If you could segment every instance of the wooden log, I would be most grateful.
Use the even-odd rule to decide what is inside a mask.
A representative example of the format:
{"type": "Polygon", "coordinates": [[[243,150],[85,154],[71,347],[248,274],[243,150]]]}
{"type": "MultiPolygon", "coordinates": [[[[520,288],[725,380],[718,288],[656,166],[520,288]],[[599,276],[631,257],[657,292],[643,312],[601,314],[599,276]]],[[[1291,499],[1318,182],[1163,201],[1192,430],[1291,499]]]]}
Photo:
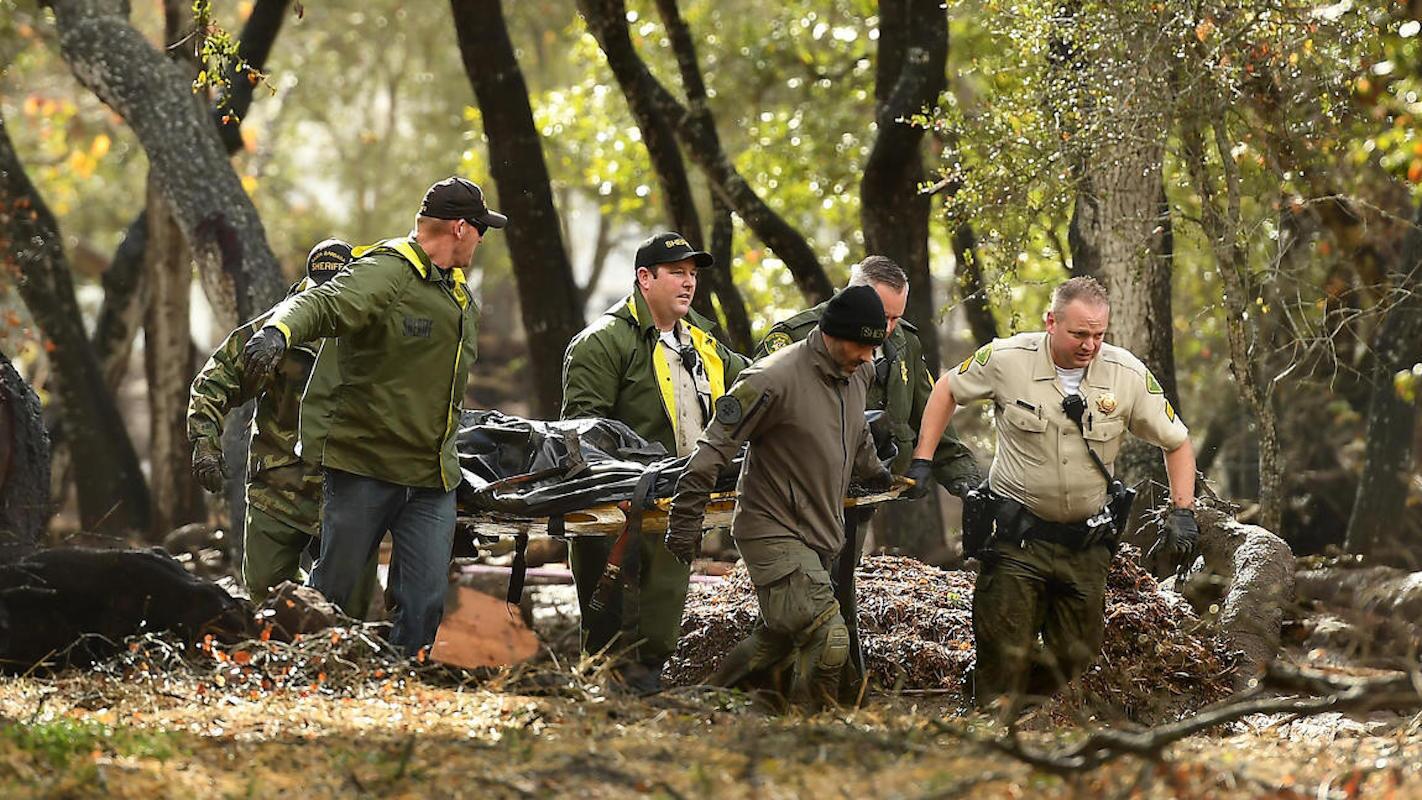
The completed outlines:
{"type": "Polygon", "coordinates": [[[1295,598],[1295,560],[1290,548],[1281,538],[1262,527],[1241,523],[1220,509],[1202,508],[1197,513],[1201,534],[1201,550],[1207,570],[1224,577],[1226,589],[1220,604],[1218,622],[1221,633],[1229,643],[1244,655],[1235,673],[1236,689],[1244,689],[1255,683],[1274,659],[1279,649],[1285,608],[1293,605],[1295,598]]]}

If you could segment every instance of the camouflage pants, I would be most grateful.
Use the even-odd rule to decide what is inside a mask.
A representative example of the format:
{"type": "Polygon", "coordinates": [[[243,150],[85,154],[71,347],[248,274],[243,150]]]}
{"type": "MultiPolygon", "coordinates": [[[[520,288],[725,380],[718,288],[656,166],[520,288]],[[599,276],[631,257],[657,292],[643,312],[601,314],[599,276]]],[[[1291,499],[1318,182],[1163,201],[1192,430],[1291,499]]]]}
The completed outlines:
{"type": "Polygon", "coordinates": [[[796,704],[813,709],[835,704],[842,672],[849,658],[849,635],[832,588],[825,557],[794,537],[736,541],[756,590],[761,616],[750,635],[735,646],[709,683],[720,686],[769,688],[796,704]]]}
{"type": "Polygon", "coordinates": [[[1082,551],[1049,541],[1029,540],[1022,547],[1015,543],[998,543],[985,560],[973,598],[973,623],[977,654],[973,690],[975,703],[982,707],[1000,697],[1048,696],[1082,673],[1099,653],[1104,635],[1104,606],[1105,582],[1111,558],[1110,549],[1102,544],[1082,551]]]}
{"type": "MultiPolygon", "coordinates": [[[[300,582],[305,578],[300,567],[301,554],[318,539],[254,507],[249,501],[245,520],[242,570],[243,580],[254,603],[261,603],[274,587],[284,581],[300,582]]],[[[377,577],[378,553],[368,563],[358,585],[353,609],[359,609],[357,616],[364,617],[373,596],[377,577]]]]}

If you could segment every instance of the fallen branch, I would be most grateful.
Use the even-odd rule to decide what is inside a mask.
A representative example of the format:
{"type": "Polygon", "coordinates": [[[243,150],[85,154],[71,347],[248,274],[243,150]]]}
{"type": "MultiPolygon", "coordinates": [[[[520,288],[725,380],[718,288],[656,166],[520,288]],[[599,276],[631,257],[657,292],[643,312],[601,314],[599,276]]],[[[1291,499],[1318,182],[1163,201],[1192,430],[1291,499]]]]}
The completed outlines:
{"type": "Polygon", "coordinates": [[[1422,706],[1422,675],[1416,672],[1371,679],[1343,679],[1276,663],[1270,667],[1262,684],[1229,701],[1179,721],[1136,731],[1101,729],[1092,731],[1074,745],[1058,750],[1040,749],[1022,741],[1014,731],[1002,737],[983,736],[940,720],[933,724],[939,732],[1009,756],[1044,771],[1063,776],[1090,771],[1129,754],[1158,763],[1166,747],[1182,739],[1255,714],[1288,714],[1298,718],[1330,713],[1417,709],[1422,706]],[[1289,690],[1323,693],[1319,696],[1262,696],[1266,686],[1289,690]]]}

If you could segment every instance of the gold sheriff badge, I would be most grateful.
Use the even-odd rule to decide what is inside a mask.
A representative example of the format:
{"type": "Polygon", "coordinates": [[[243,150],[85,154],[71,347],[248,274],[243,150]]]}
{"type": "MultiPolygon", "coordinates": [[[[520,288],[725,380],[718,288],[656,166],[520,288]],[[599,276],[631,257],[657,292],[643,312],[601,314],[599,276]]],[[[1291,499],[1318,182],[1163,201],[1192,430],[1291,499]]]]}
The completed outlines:
{"type": "Polygon", "coordinates": [[[1109,415],[1117,408],[1117,400],[1113,393],[1108,392],[1100,395],[1096,398],[1096,407],[1101,413],[1109,415]]]}

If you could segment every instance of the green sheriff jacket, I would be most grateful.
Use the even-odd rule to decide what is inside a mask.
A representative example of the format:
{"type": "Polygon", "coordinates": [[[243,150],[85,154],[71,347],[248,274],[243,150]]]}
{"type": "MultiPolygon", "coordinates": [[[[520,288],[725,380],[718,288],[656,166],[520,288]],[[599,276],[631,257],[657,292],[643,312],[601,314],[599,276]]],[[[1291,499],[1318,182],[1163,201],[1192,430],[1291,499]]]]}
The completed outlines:
{"type": "MultiPolygon", "coordinates": [[[[890,469],[901,475],[911,460],[924,409],[935,382],[922,356],[922,345],[916,333],[916,328],[901,318],[882,350],[887,364],[876,363],[879,374],[869,388],[868,409],[885,411],[892,425],[892,434],[899,451],[890,469]]],[[[934,476],[944,487],[960,478],[969,478],[976,484],[981,478],[981,472],[970,452],[949,426],[945,431],[934,455],[934,476]]],[[[754,357],[758,360],[790,344],[803,340],[818,324],[825,306],[823,302],[773,326],[758,346],[754,357]]]]}
{"type": "MultiPolygon", "coordinates": [[[[657,352],[658,333],[641,292],[635,291],[601,315],[569,343],[564,355],[562,419],[603,417],[622,421],[643,437],[662,444],[670,454],[676,454],[674,382],[664,359],[657,352]]],[[[692,311],[684,318],[692,344],[706,370],[714,404],[747,364],[747,359],[722,345],[708,331],[710,326],[704,318],[692,311]]]]}
{"type": "MultiPolygon", "coordinates": [[[[245,343],[271,318],[271,311],[229,333],[192,382],[187,415],[187,436],[192,443],[202,439],[219,440],[227,413],[258,396],[249,449],[247,502],[272,517],[308,535],[318,536],[322,483],[321,473],[302,463],[295,452],[302,395],[316,359],[315,349],[306,345],[290,348],[268,385],[259,386],[246,378],[239,361],[245,343]]],[[[312,286],[307,279],[293,288],[289,297],[312,286]]]]}
{"type": "Polygon", "coordinates": [[[445,272],[434,266],[414,238],[399,238],[355,249],[356,260],[325,284],[292,297],[280,304],[267,324],[280,329],[291,346],[323,337],[341,337],[336,363],[341,381],[324,403],[307,403],[302,413],[324,421],[328,431],[316,443],[320,453],[303,451],[303,457],[329,468],[412,487],[454,489],[461,479],[454,441],[469,370],[477,356],[477,310],[460,269],[445,272]]]}

